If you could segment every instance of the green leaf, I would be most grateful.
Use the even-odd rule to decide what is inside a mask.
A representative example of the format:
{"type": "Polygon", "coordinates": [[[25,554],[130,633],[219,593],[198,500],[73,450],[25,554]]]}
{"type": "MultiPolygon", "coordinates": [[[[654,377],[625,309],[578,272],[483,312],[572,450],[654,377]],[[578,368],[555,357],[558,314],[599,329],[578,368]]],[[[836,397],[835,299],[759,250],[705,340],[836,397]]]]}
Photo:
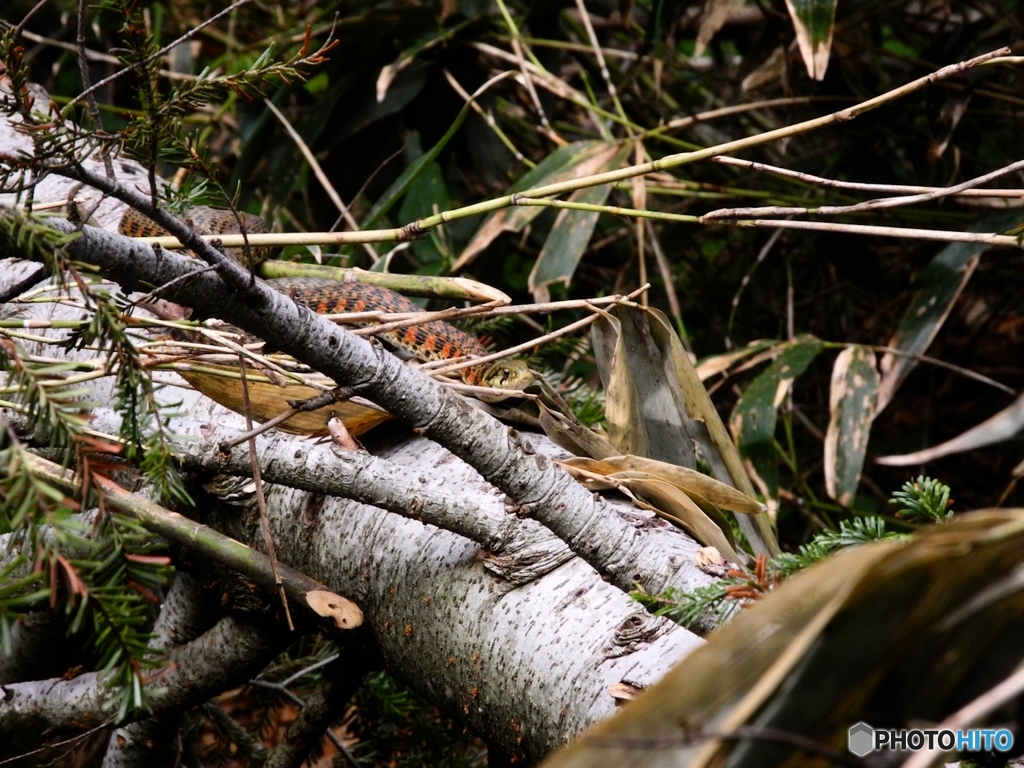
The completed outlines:
{"type": "Polygon", "coordinates": [[[781,347],[781,352],[768,368],[756,377],[737,403],[731,415],[729,425],[740,451],[748,459],[749,465],[764,494],[769,498],[776,499],[778,491],[777,459],[773,445],[778,409],[796,377],[803,373],[823,348],[823,343],[812,335],[802,335],[781,347]]]}
{"type": "MultiPolygon", "coordinates": [[[[400,221],[411,221],[426,217],[451,208],[450,199],[440,165],[435,162],[429,162],[423,169],[421,174],[409,190],[404,199],[398,215],[400,221]]],[[[427,237],[412,243],[411,250],[422,263],[431,263],[441,260],[445,254],[445,248],[439,248],[438,228],[429,232],[427,237]]]]}
{"type": "Polygon", "coordinates": [[[786,0],[786,5],[793,23],[799,48],[809,76],[813,79],[819,81],[823,80],[828,64],[834,28],[836,0],[786,0]]]}
{"type": "MultiPolygon", "coordinates": [[[[993,246],[983,243],[952,243],[941,250],[928,264],[917,279],[918,289],[888,345],[911,355],[924,354],[938,333],[983,254],[993,246]]],[[[898,388],[918,362],[912,356],[885,354],[880,363],[882,375],[875,411],[875,417],[888,405],[898,388]]],[[[1010,228],[1019,221],[1019,214],[1012,211],[991,216],[968,230],[983,232],[999,231],[1010,228]]]]}
{"type": "MultiPolygon", "coordinates": [[[[607,170],[611,159],[617,156],[619,149],[613,144],[594,141],[582,141],[561,147],[550,154],[535,168],[528,172],[510,189],[510,193],[518,192],[607,170]]],[[[462,269],[475,259],[502,232],[519,232],[545,209],[537,206],[515,206],[492,213],[477,231],[452,268],[453,272],[462,269]]]]}
{"type": "MultiPolygon", "coordinates": [[[[546,292],[546,287],[554,282],[569,283],[589,243],[600,215],[596,213],[563,209],[558,214],[529,278],[528,287],[536,296],[538,292],[546,292]]],[[[631,148],[624,146],[614,153],[602,153],[584,167],[588,174],[601,173],[618,167],[628,155],[631,148]]],[[[569,201],[595,205],[603,205],[611,191],[611,185],[601,185],[578,190],[570,195],[569,201]]]]}
{"type": "Polygon", "coordinates": [[[830,397],[830,420],[824,444],[824,469],[826,488],[829,496],[845,506],[850,506],[855,496],[864,462],[879,382],[879,376],[875,366],[875,352],[865,347],[852,345],[843,350],[836,359],[832,375],[830,397]]]}

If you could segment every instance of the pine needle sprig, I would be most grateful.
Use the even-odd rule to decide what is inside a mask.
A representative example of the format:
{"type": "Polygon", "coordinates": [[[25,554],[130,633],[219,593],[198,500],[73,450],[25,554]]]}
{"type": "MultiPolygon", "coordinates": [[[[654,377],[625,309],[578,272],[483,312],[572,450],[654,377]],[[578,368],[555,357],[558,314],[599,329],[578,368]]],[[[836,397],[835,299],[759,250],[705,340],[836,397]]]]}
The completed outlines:
{"type": "MultiPolygon", "coordinates": [[[[750,579],[737,572],[731,572],[728,576],[710,585],[687,592],[668,591],[659,595],[651,595],[644,592],[635,592],[631,595],[657,615],[664,615],[685,627],[692,628],[702,621],[712,620],[717,624],[727,620],[744,601],[730,600],[740,594],[750,594],[743,590],[750,585],[750,579]]],[[[882,517],[858,517],[840,522],[838,530],[824,530],[794,552],[782,553],[767,563],[765,583],[774,584],[840,551],[876,541],[906,539],[910,534],[889,531],[882,517]]],[[[908,482],[891,496],[890,503],[900,508],[896,515],[919,524],[946,522],[953,515],[949,487],[936,480],[922,476],[908,482]]]]}
{"type": "Polygon", "coordinates": [[[631,597],[639,602],[657,616],[663,616],[686,628],[692,628],[702,622],[712,622],[716,625],[723,623],[733,616],[741,607],[738,601],[728,599],[730,587],[740,584],[740,580],[733,577],[727,577],[708,585],[685,591],[670,588],[663,593],[655,595],[640,589],[631,593],[631,597]]]}
{"type": "Polygon", "coordinates": [[[894,515],[915,524],[928,523],[940,523],[949,521],[954,513],[952,509],[953,501],[950,497],[951,490],[948,486],[933,478],[921,476],[904,484],[900,490],[893,493],[889,503],[898,508],[894,515]]]}
{"type": "Polygon", "coordinates": [[[88,628],[88,643],[96,655],[96,670],[107,673],[107,682],[118,694],[118,720],[123,719],[127,713],[145,709],[142,685],[142,671],[155,665],[156,659],[148,644],[152,636],[148,631],[152,618],[152,607],[160,601],[157,592],[169,582],[172,572],[169,559],[162,554],[163,545],[135,521],[117,513],[100,512],[90,551],[72,559],[59,559],[58,564],[62,578],[61,598],[68,620],[68,631],[73,634],[88,628]]]}

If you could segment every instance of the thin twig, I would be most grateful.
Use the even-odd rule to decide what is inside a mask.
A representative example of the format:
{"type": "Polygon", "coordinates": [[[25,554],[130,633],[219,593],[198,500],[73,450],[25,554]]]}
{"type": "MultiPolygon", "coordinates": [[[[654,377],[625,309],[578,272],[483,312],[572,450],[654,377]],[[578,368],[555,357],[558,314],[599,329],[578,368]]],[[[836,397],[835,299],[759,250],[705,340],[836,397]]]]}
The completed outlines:
{"type": "MultiPolygon", "coordinates": [[[[449,373],[470,367],[487,364],[540,346],[560,337],[576,331],[589,325],[598,319],[601,315],[596,312],[589,316],[536,339],[499,352],[450,365],[443,365],[433,368],[433,373],[440,374],[449,373]]],[[[650,285],[646,284],[613,303],[618,304],[632,301],[636,297],[649,289],[650,285]]]]}
{"type": "MultiPolygon", "coordinates": [[[[840,215],[905,206],[951,196],[974,188],[1000,177],[1024,168],[1024,159],[991,172],[951,187],[936,189],[920,194],[871,200],[843,206],[793,207],[773,206],[750,208],[735,208],[714,210],[700,217],[701,223],[728,218],[787,215],[805,215],[810,213],[820,215],[840,215]]],[[[1019,194],[1024,197],[1024,189],[1019,194]]]]}
{"type": "Polygon", "coordinates": [[[911,358],[920,362],[943,368],[997,389],[1007,394],[1015,396],[1020,393],[1010,387],[975,371],[929,356],[882,345],[862,345],[875,351],[900,357],[911,358]]]}
{"type": "MultiPolygon", "coordinates": [[[[337,402],[348,401],[354,402],[360,398],[352,398],[355,390],[349,387],[338,387],[303,401],[254,428],[249,427],[245,433],[231,440],[220,443],[222,450],[228,450],[273,428],[293,417],[301,413],[314,411],[337,402]]],[[[369,409],[378,409],[375,405],[366,401],[365,407],[369,409]]]]}
{"type": "Polygon", "coordinates": [[[618,97],[617,91],[613,82],[591,21],[590,17],[583,0],[576,0],[576,6],[599,67],[600,73],[604,81],[609,94],[621,118],[623,119],[628,135],[632,136],[634,132],[629,122],[624,109],[618,97]]]}
{"type": "MultiPolygon", "coordinates": [[[[103,127],[102,118],[94,95],[89,91],[90,77],[88,61],[85,51],[85,36],[84,32],[86,24],[85,12],[86,8],[86,0],[79,0],[77,16],[76,54],[82,85],[89,96],[86,100],[87,110],[93,123],[93,130],[97,133],[103,133],[103,127]]],[[[113,163],[109,147],[101,148],[100,153],[108,178],[115,179],[113,163]]],[[[82,217],[83,221],[88,220],[91,214],[82,217]]]]}
{"type": "Polygon", "coordinates": [[[37,4],[26,14],[14,29],[13,34],[15,39],[24,34],[24,28],[34,15],[46,5],[50,0],[38,0],[37,4]]]}
{"type": "MultiPolygon", "coordinates": [[[[274,116],[278,119],[301,153],[330,199],[338,210],[340,215],[349,225],[352,230],[359,230],[359,225],[349,211],[349,206],[344,203],[306,143],[286,118],[277,108],[271,100],[265,98],[264,103],[274,116]]],[[[373,263],[377,262],[380,258],[376,251],[367,243],[363,243],[364,250],[366,250],[373,263]]]]}
{"type": "MultiPolygon", "coordinates": [[[[949,716],[942,722],[935,726],[935,730],[962,731],[981,721],[987,716],[1004,705],[1017,699],[1024,690],[1024,669],[1017,669],[1013,674],[980,695],[949,716]]],[[[903,764],[903,768],[926,768],[939,762],[945,751],[940,748],[929,748],[915,753],[903,764]]]]}
{"type": "MultiPolygon", "coordinates": [[[[522,75],[522,83],[528,94],[540,119],[545,134],[554,134],[553,130],[537,94],[533,86],[533,82],[527,71],[527,64],[524,57],[524,48],[521,42],[522,38],[518,28],[515,24],[503,0],[497,0],[497,5],[510,34],[510,42],[516,63],[522,75]]],[[[538,60],[526,49],[530,56],[534,68],[542,71],[538,60]]]]}
{"type": "MultiPolygon", "coordinates": [[[[675,285],[675,281],[671,270],[671,266],[652,224],[649,220],[644,222],[647,229],[649,246],[653,254],[664,284],[665,292],[669,305],[670,313],[680,329],[684,328],[681,311],[681,307],[675,285]]],[[[689,339],[683,334],[681,339],[688,352],[692,351],[690,347],[689,339]]]]}
{"type": "Polygon", "coordinates": [[[447,80],[452,87],[486,123],[502,144],[512,153],[516,160],[526,165],[531,169],[535,168],[536,164],[524,156],[507,135],[497,124],[492,112],[484,110],[458,82],[446,67],[443,72],[447,80]]]}
{"type": "MultiPolygon", "coordinates": [[[[589,176],[584,180],[567,180],[546,185],[521,192],[518,196],[529,198],[543,198],[575,191],[579,188],[617,182],[656,171],[668,170],[722,155],[749,149],[812,131],[826,126],[848,122],[868,112],[922,88],[992,61],[1010,53],[1010,48],[1004,47],[971,59],[944,67],[932,73],[848,108],[827,115],[700,150],[669,155],[651,162],[589,176]]],[[[505,197],[490,201],[491,210],[503,207],[509,202],[505,197]]],[[[447,220],[459,216],[465,209],[449,212],[447,220]]],[[[422,221],[420,226],[429,226],[434,223],[429,219],[422,221]]],[[[474,206],[474,212],[485,212],[474,206]]]]}
{"type": "Polygon", "coordinates": [[[653,136],[699,123],[703,123],[720,118],[757,110],[777,107],[828,101],[849,101],[851,97],[835,96],[815,96],[813,97],[790,97],[765,100],[734,105],[710,110],[694,115],[679,118],[645,132],[644,137],[653,136]]]}
{"type": "Polygon", "coordinates": [[[734,225],[744,227],[762,227],[855,234],[869,236],[916,239],[929,241],[983,243],[991,245],[1020,248],[1021,244],[1017,237],[987,233],[959,232],[944,230],[929,230],[913,228],[893,227],[793,220],[754,219],[752,220],[735,220],[734,225]]]}
{"type": "Polygon", "coordinates": [[[780,229],[772,233],[768,240],[761,248],[756,259],[742,279],[732,300],[729,316],[726,327],[725,345],[727,349],[732,349],[733,345],[731,338],[731,333],[741,297],[752,277],[753,273],[769,254],[782,234],[782,230],[780,229]]]}
{"type": "MultiPolygon", "coordinates": [[[[50,46],[73,52],[77,51],[78,47],[74,44],[36,34],[27,30],[23,30],[20,35],[30,41],[37,44],[50,46]]],[[[85,53],[88,59],[98,62],[117,65],[122,65],[121,60],[114,56],[86,48],[85,53]]],[[[160,69],[159,74],[169,80],[190,81],[196,80],[197,76],[185,73],[181,73],[166,69],[160,69]]],[[[40,7],[50,0],[41,0],[40,7]]]]}
{"type": "MultiPolygon", "coordinates": [[[[816,186],[871,192],[878,192],[892,194],[916,194],[933,192],[944,188],[909,185],[896,185],[843,181],[817,176],[776,166],[725,156],[720,156],[711,159],[717,163],[745,168],[758,172],[763,172],[794,179],[816,186]]],[[[1024,198],[1024,189],[968,189],[953,194],[958,197],[999,198],[1024,198]]]]}
{"type": "MultiPolygon", "coordinates": [[[[290,632],[295,630],[276,554],[276,548],[271,531],[258,453],[254,439],[250,439],[248,443],[250,462],[255,488],[255,492],[260,520],[260,526],[276,586],[290,632]]],[[[251,410],[246,375],[246,367],[243,357],[239,355],[238,362],[241,379],[241,391],[243,410],[247,432],[252,430],[251,410]]]]}

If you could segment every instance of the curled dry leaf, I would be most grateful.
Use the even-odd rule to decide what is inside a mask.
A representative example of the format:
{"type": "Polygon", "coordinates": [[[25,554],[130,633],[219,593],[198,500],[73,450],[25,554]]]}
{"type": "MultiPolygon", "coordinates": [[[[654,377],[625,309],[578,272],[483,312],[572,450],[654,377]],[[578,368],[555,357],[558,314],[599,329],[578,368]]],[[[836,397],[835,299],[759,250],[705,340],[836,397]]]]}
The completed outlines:
{"type": "Polygon", "coordinates": [[[728,522],[718,509],[716,517],[712,517],[688,495],[673,484],[651,476],[636,476],[622,479],[622,484],[633,493],[635,503],[678,525],[700,544],[717,548],[729,562],[740,564],[745,562],[736,549],[728,522]]]}
{"type": "MultiPolygon", "coordinates": [[[[608,424],[608,440],[624,455],[641,456],[691,469],[696,466],[696,445],[714,477],[733,486],[749,498],[747,504],[756,504],[753,488],[738,451],[672,326],[662,312],[642,307],[615,306],[592,326],[594,353],[606,393],[605,412],[608,424]]],[[[759,507],[736,521],[754,551],[774,556],[779,550],[768,516],[759,507]]]]}
{"type": "Polygon", "coordinates": [[[578,456],[587,456],[598,459],[616,455],[619,453],[606,438],[594,431],[583,426],[571,413],[565,414],[551,410],[542,402],[538,401],[539,414],[538,418],[541,427],[550,439],[561,447],[578,456]]]}
{"type": "Polygon", "coordinates": [[[727,485],[697,471],[660,461],[634,456],[614,456],[599,461],[581,458],[569,459],[562,462],[563,466],[579,468],[598,475],[610,476],[626,472],[644,472],[674,485],[689,494],[695,494],[724,509],[745,514],[756,514],[764,511],[764,507],[756,500],[727,485]]]}

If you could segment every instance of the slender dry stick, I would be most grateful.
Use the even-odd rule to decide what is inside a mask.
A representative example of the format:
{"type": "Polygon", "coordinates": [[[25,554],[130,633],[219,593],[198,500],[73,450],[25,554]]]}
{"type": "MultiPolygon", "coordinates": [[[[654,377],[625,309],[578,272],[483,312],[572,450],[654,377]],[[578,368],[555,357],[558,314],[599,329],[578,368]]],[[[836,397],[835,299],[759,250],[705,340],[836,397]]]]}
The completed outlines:
{"type": "MultiPolygon", "coordinates": [[[[1000,177],[1024,168],[1024,159],[953,186],[936,189],[920,194],[871,200],[843,206],[793,207],[776,206],[722,209],[712,211],[700,217],[701,223],[719,219],[743,217],[811,214],[822,215],[838,215],[905,206],[951,196],[974,188],[1000,177]]],[[[1024,189],[1018,193],[1024,197],[1024,189]]]]}
{"type": "Polygon", "coordinates": [[[368,401],[353,397],[354,391],[351,387],[339,387],[322,393],[293,405],[287,410],[268,420],[257,427],[251,428],[237,437],[219,444],[222,450],[227,451],[266,432],[300,413],[314,411],[337,402],[350,401],[363,406],[369,410],[383,410],[368,401]]]}
{"type": "Polygon", "coordinates": [[[793,220],[756,219],[752,220],[737,220],[732,223],[736,226],[747,227],[762,227],[855,234],[859,235],[915,239],[931,241],[983,243],[994,245],[1020,248],[1021,244],[1017,237],[987,233],[954,232],[954,231],[847,224],[793,220]]]}
{"type": "MultiPolygon", "coordinates": [[[[475,358],[450,365],[442,365],[433,369],[433,374],[449,373],[469,367],[490,363],[536,347],[585,327],[597,320],[601,316],[594,307],[594,314],[575,322],[555,331],[533,340],[494,354],[475,358]]],[[[629,302],[649,289],[649,284],[645,284],[625,297],[621,297],[613,303],[617,304],[629,302]]]]}
{"type": "MultiPolygon", "coordinates": [[[[640,216],[657,220],[695,223],[698,217],[605,206],[596,206],[541,199],[596,185],[616,182],[751,148],[833,124],[847,121],[925,86],[951,77],[966,70],[995,60],[1010,52],[1007,47],[949,66],[852,107],[828,115],[705,149],[670,155],[655,161],[577,179],[562,181],[437,214],[411,223],[404,228],[363,232],[247,235],[251,245],[332,244],[416,240],[427,229],[449,222],[502,209],[512,205],[539,205],[629,216],[640,216]]],[[[1014,238],[982,233],[962,233],[945,231],[830,224],[811,222],[762,220],[740,221],[735,225],[777,227],[893,237],[905,237],[948,242],[981,242],[1012,246],[1017,244],[1014,238]]],[[[225,247],[240,247],[242,236],[224,235],[219,238],[225,247]]],[[[157,243],[164,247],[176,247],[175,238],[142,238],[142,242],[157,243]]],[[[585,101],[586,108],[600,111],[585,101]]],[[[603,115],[617,120],[611,112],[603,115]]],[[[492,47],[477,45],[481,50],[492,47]]]]}
{"type": "MultiPolygon", "coordinates": [[[[429,313],[422,313],[436,321],[442,321],[457,317],[478,316],[486,313],[490,310],[498,308],[501,304],[498,300],[474,307],[466,308],[455,308],[429,313]]],[[[380,334],[422,324],[426,321],[421,316],[395,320],[379,325],[360,328],[352,331],[355,335],[368,336],[375,336],[380,334]]]]}
{"type": "MultiPolygon", "coordinates": [[[[623,122],[621,117],[594,104],[584,95],[560,79],[540,68],[527,64],[527,71],[537,84],[549,91],[589,112],[618,123],[623,122]]],[[[483,43],[473,43],[472,46],[481,52],[507,62],[515,64],[516,60],[514,56],[496,47],[483,43]]]]}
{"type": "MultiPolygon", "coordinates": [[[[297,147],[332,202],[352,230],[359,230],[359,224],[350,213],[349,208],[342,200],[306,143],[286,118],[269,99],[264,98],[264,102],[266,106],[282,125],[297,147]]],[[[379,260],[380,256],[368,243],[363,243],[364,248],[374,264],[379,260]]]]}
{"type": "Polygon", "coordinates": [[[430,369],[433,374],[444,374],[454,372],[465,368],[488,364],[540,346],[553,340],[572,333],[589,325],[598,319],[600,315],[594,314],[589,316],[543,336],[496,353],[459,362],[430,369]]]}
{"type": "MultiPolygon", "coordinates": [[[[85,14],[86,6],[86,0],[79,0],[77,12],[76,56],[83,88],[88,90],[90,83],[90,76],[85,44],[85,35],[84,31],[86,24],[85,14]]],[[[86,100],[87,110],[93,122],[93,130],[99,133],[103,131],[103,124],[99,108],[94,96],[90,94],[86,100]]],[[[100,153],[103,161],[106,174],[109,178],[115,178],[113,163],[109,149],[101,149],[100,153]]],[[[84,219],[88,220],[92,213],[91,211],[84,219]]]]}
{"type": "Polygon", "coordinates": [[[249,4],[253,0],[238,0],[229,6],[187,32],[171,43],[142,60],[134,63],[89,87],[69,102],[65,109],[65,111],[98,89],[105,86],[119,78],[161,57],[177,46],[194,36],[200,31],[222,17],[245,5],[249,4]]]}
{"type": "Polygon", "coordinates": [[[725,341],[727,349],[731,349],[733,345],[730,335],[741,297],[750,281],[755,270],[769,254],[782,233],[782,229],[777,229],[769,238],[760,250],[757,257],[751,267],[743,277],[732,300],[729,318],[727,324],[725,341]]]}
{"type": "MultiPolygon", "coordinates": [[[[645,245],[646,223],[644,219],[637,218],[634,222],[639,270],[639,281],[641,285],[648,284],[645,245]]],[[[646,209],[646,185],[642,177],[635,177],[632,181],[632,196],[634,206],[640,209],[646,209]]],[[[643,160],[645,153],[642,141],[637,140],[635,147],[635,157],[637,164],[643,160]]],[[[644,293],[641,297],[641,306],[648,307],[648,294],[644,293]]],[[[582,0],[577,1],[582,5],[582,0]]]]}
{"type": "MultiPolygon", "coordinates": [[[[249,439],[248,444],[251,467],[260,519],[260,526],[276,586],[290,631],[294,631],[294,625],[292,620],[277,558],[275,544],[271,533],[259,460],[254,439],[249,439]]],[[[240,373],[243,410],[247,432],[252,431],[252,421],[244,358],[239,355],[238,364],[240,373]]]]}
{"type": "MultiPolygon", "coordinates": [[[[799,180],[815,186],[893,194],[914,194],[934,192],[945,188],[905,185],[893,185],[843,181],[821,177],[776,166],[725,156],[721,156],[711,159],[717,163],[734,166],[799,180]]],[[[959,197],[995,198],[1024,198],[1024,189],[987,189],[968,189],[953,194],[959,197]]]]}
{"type": "MultiPolygon", "coordinates": [[[[584,44],[568,41],[553,40],[526,36],[520,37],[524,43],[535,48],[550,48],[581,53],[593,53],[593,47],[584,44]]],[[[626,51],[609,48],[602,48],[603,55],[607,58],[616,58],[632,62],[639,58],[638,54],[631,51],[626,51]]],[[[510,38],[502,35],[496,35],[495,39],[501,42],[510,42],[510,38]]]]}
{"type": "MultiPolygon", "coordinates": [[[[527,72],[527,64],[524,58],[524,48],[519,30],[511,16],[503,0],[497,0],[497,5],[510,34],[511,44],[517,65],[522,75],[523,84],[534,106],[546,134],[556,135],[552,128],[533,85],[533,81],[527,72]]],[[[543,71],[543,67],[533,54],[526,48],[528,54],[534,67],[539,70],[543,71]]]]}
{"type": "Polygon", "coordinates": [[[649,130],[644,133],[642,137],[655,136],[673,130],[687,127],[691,125],[746,112],[777,107],[828,101],[850,101],[849,97],[833,96],[815,96],[813,97],[790,97],[758,101],[724,107],[673,120],[668,123],[649,130]]]}
{"type": "Polygon", "coordinates": [[[26,14],[15,28],[13,34],[15,39],[24,34],[24,28],[34,15],[44,7],[50,0],[39,0],[34,7],[26,14]]]}
{"type": "MultiPolygon", "coordinates": [[[[596,59],[598,63],[600,72],[610,96],[616,108],[626,127],[628,135],[632,137],[633,131],[617,93],[616,87],[613,82],[591,21],[590,17],[583,0],[576,0],[576,5],[596,59]]],[[[640,282],[645,282],[642,278],[640,282]]]]}
{"type": "MultiPolygon", "coordinates": [[[[670,311],[679,326],[682,326],[681,306],[675,286],[670,264],[654,229],[653,225],[649,220],[644,222],[648,233],[650,247],[663,280],[670,311]]],[[[684,344],[689,344],[684,337],[684,344]]]]}
{"type": "MultiPolygon", "coordinates": [[[[978,233],[880,226],[785,220],[766,219],[740,220],[729,220],[732,226],[781,228],[831,232],[948,242],[977,242],[1012,247],[1021,247],[1017,237],[987,233],[978,233]]],[[[636,216],[656,220],[693,223],[700,217],[678,214],[672,214],[611,206],[602,206],[565,201],[523,198],[513,195],[515,205],[549,207],[561,209],[579,210],[625,216],[636,216]]],[[[712,221],[707,224],[720,223],[712,221]]]]}
{"type": "Polygon", "coordinates": [[[951,363],[926,355],[881,345],[862,345],[874,351],[901,357],[905,357],[946,369],[997,389],[1014,397],[1019,394],[1016,390],[984,375],[951,363]]]}
{"type": "MultiPolygon", "coordinates": [[[[25,30],[19,34],[26,39],[36,44],[49,46],[73,52],[77,51],[78,47],[75,44],[53,39],[25,30]]],[[[121,60],[114,56],[90,49],[85,49],[85,54],[88,60],[118,65],[122,64],[121,60]]],[[[175,72],[171,70],[161,69],[158,73],[169,80],[190,81],[198,79],[196,75],[175,72]]],[[[41,0],[39,6],[43,5],[50,0],[41,0]]]]}
{"type": "Polygon", "coordinates": [[[492,112],[484,110],[458,82],[446,67],[443,72],[448,82],[452,87],[486,123],[502,144],[512,153],[516,160],[526,165],[531,169],[535,168],[536,164],[524,156],[507,135],[497,124],[492,112]]]}
{"type": "Polygon", "coordinates": [[[284,377],[300,383],[305,383],[302,377],[281,367],[269,359],[228,338],[222,333],[210,328],[198,327],[196,331],[215,342],[215,345],[198,345],[185,342],[177,342],[173,345],[186,348],[194,347],[205,348],[216,353],[223,353],[225,348],[233,353],[232,358],[242,357],[251,360],[254,365],[271,370],[284,377]]]}
{"type": "MultiPolygon", "coordinates": [[[[984,720],[984,718],[1006,704],[1015,701],[1024,691],[1024,668],[1019,668],[1014,673],[949,716],[941,723],[935,726],[935,730],[961,731],[984,720]]],[[[929,748],[915,753],[903,764],[903,768],[927,768],[940,762],[942,757],[946,752],[940,748],[929,748]]],[[[1020,578],[1016,577],[1014,589],[1020,590],[1020,578]]]]}

